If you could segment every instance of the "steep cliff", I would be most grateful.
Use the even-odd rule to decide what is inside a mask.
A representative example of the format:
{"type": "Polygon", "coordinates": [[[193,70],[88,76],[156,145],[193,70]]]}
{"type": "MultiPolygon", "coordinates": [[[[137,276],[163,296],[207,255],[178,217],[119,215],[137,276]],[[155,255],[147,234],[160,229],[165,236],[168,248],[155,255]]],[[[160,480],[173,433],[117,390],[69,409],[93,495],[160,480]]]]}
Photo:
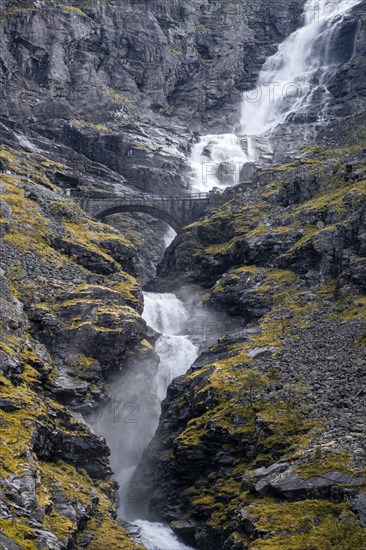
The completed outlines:
{"type": "Polygon", "coordinates": [[[101,547],[139,548],[129,540],[125,531],[116,521],[115,504],[116,487],[108,460],[109,451],[103,439],[92,434],[78,413],[86,414],[102,401],[108,401],[108,380],[113,372],[127,370],[133,359],[148,360],[152,377],[156,363],[151,344],[146,340],[146,326],[140,315],[142,308],[142,295],[134,275],[136,252],[127,235],[123,236],[116,230],[86,217],[73,201],[63,197],[52,179],[66,168],[39,153],[32,153],[4,146],[0,150],[0,158],[12,173],[1,175],[1,308],[0,379],[1,495],[1,546],[15,548],[50,548],[101,547]]]}
{"type": "Polygon", "coordinates": [[[268,53],[272,53],[279,42],[298,25],[303,0],[282,1],[275,6],[268,2],[261,4],[249,1],[229,2],[201,0],[184,4],[178,1],[82,1],[69,3],[19,0],[16,5],[11,1],[1,1],[0,40],[2,59],[0,66],[1,96],[0,115],[14,122],[37,141],[44,136],[110,168],[139,188],[157,191],[184,189],[187,184],[185,154],[194,129],[203,123],[222,129],[234,124],[242,90],[253,86],[260,67],[268,53]]]}
{"type": "Polygon", "coordinates": [[[304,151],[303,159],[261,171],[249,182],[226,191],[226,201],[210,215],[186,228],[180,239],[170,247],[159,270],[160,278],[152,286],[200,285],[202,302],[231,314],[231,330],[196,361],[187,374],[174,381],[163,404],[160,426],[134,477],[141,494],[140,506],[149,518],[164,519],[189,542],[203,549],[224,549],[365,548],[365,391],[366,280],[365,219],[366,210],[365,125],[344,138],[344,144],[334,149],[316,146],[304,151]]]}

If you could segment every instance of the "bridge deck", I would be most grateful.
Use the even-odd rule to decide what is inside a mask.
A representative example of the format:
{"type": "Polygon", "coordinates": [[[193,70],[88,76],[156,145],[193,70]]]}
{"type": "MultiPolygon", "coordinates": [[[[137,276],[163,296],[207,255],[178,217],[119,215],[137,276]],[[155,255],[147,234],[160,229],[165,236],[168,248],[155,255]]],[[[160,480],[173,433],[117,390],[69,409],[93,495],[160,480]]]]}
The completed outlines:
{"type": "Polygon", "coordinates": [[[77,201],[84,210],[97,219],[102,220],[114,214],[121,213],[136,212],[145,213],[161,219],[170,225],[178,233],[186,226],[200,218],[211,205],[215,205],[221,199],[221,194],[213,191],[206,193],[194,193],[182,195],[169,194],[160,196],[152,193],[130,194],[105,193],[101,194],[96,193],[85,195],[73,192],[71,196],[77,201]]]}
{"type": "Polygon", "coordinates": [[[90,200],[94,201],[105,200],[113,200],[125,202],[129,202],[138,200],[147,201],[153,201],[172,200],[176,201],[189,200],[206,200],[213,196],[213,195],[218,196],[218,194],[204,193],[195,193],[183,195],[165,194],[167,195],[141,194],[119,194],[115,193],[111,194],[95,194],[89,195],[73,192],[70,195],[76,200],[90,200]]]}

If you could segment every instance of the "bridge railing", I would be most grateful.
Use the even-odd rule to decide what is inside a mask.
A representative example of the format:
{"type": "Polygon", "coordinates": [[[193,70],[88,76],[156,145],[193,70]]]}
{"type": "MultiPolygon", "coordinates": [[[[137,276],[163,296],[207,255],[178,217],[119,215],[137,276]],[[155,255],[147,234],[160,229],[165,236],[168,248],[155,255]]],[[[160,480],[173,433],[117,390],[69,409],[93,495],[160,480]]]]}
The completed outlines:
{"type": "Polygon", "coordinates": [[[95,201],[104,200],[120,200],[124,202],[132,203],[135,201],[152,201],[173,200],[198,200],[209,199],[214,193],[205,193],[201,192],[182,195],[169,194],[161,195],[156,195],[147,193],[141,194],[132,194],[110,193],[105,193],[101,194],[97,193],[93,194],[84,194],[72,190],[67,194],[78,200],[91,200],[95,201]]]}

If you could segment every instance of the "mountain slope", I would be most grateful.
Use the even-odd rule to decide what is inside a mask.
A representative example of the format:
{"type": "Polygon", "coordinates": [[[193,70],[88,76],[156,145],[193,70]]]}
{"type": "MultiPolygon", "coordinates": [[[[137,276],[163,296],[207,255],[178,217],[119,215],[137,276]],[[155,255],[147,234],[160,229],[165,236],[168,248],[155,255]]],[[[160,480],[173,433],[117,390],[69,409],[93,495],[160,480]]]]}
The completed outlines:
{"type": "Polygon", "coordinates": [[[86,545],[90,548],[115,547],[140,548],[130,541],[125,530],[116,522],[115,503],[116,487],[108,460],[109,451],[103,439],[92,434],[76,411],[86,414],[99,402],[108,399],[108,379],[114,371],[128,369],[132,360],[149,358],[149,369],[156,364],[151,346],[146,339],[146,324],[141,318],[142,296],[134,276],[136,252],[127,238],[114,229],[90,219],[69,199],[63,197],[49,176],[62,171],[64,167],[41,155],[4,147],[0,151],[0,158],[11,169],[11,173],[1,175],[0,225],[1,229],[1,320],[0,367],[1,507],[1,545],[13,548],[74,548],[86,545]]]}
{"type": "Polygon", "coordinates": [[[365,129],[363,125],[345,140],[345,144],[339,148],[311,147],[300,160],[258,172],[248,184],[242,184],[226,191],[226,201],[210,215],[186,228],[181,238],[168,249],[153,287],[200,285],[203,303],[230,313],[231,331],[198,358],[187,374],[174,381],[163,404],[160,425],[133,478],[141,490],[141,505],[149,518],[168,520],[175,531],[202,549],[238,549],[351,548],[361,550],[366,546],[365,517],[365,391],[366,279],[365,218],[366,210],[365,129]]]}
{"type": "MultiPolygon", "coordinates": [[[[227,132],[237,123],[242,91],[252,88],[265,58],[299,25],[303,0],[271,2],[204,0],[181,2],[177,0],[79,0],[65,4],[58,1],[0,0],[0,231],[1,235],[0,454],[0,544],[13,548],[139,548],[116,519],[116,484],[112,478],[105,441],[88,429],[100,404],[108,403],[113,375],[142,365],[149,386],[145,397],[155,403],[151,388],[158,361],[152,347],[156,337],[143,322],[140,281],[148,278],[162,247],[154,242],[165,229],[137,216],[118,221],[120,231],[89,218],[63,191],[67,188],[83,193],[123,192],[186,193],[190,180],[189,151],[198,131],[227,132]]],[[[365,0],[352,11],[334,39],[339,48],[344,43],[344,63],[328,77],[332,98],[328,115],[333,123],[317,129],[317,143],[304,151],[302,157],[258,172],[250,183],[225,192],[222,205],[205,218],[187,228],[166,253],[154,288],[194,289],[206,305],[227,314],[231,331],[196,362],[188,374],[171,384],[158,431],[136,474],[148,516],[169,522],[186,539],[204,549],[311,548],[365,549],[364,371],[365,329],[365,0]]],[[[296,121],[297,135],[306,133],[301,121],[296,121]]]]}

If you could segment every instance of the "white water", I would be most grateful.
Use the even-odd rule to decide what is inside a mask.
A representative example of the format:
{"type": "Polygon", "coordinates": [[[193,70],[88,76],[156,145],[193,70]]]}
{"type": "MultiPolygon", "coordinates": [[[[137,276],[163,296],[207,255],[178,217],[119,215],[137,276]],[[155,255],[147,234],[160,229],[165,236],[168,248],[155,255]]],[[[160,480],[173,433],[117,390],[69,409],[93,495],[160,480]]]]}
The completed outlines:
{"type": "Polygon", "coordinates": [[[193,145],[190,158],[190,162],[193,172],[194,182],[191,189],[197,192],[204,192],[215,187],[225,187],[233,183],[237,183],[240,171],[244,163],[251,160],[249,155],[245,154],[240,144],[239,138],[233,134],[219,134],[202,136],[199,142],[193,145]],[[217,176],[217,172],[218,166],[222,163],[227,163],[224,176],[221,183],[217,176]]]}
{"type": "Polygon", "coordinates": [[[158,332],[174,335],[181,333],[188,320],[188,314],[183,303],[177,298],[175,294],[167,293],[162,294],[158,293],[144,292],[144,310],[142,316],[148,325],[155,329],[158,332]]]}
{"type": "MultiPolygon", "coordinates": [[[[155,376],[151,376],[152,370],[148,360],[131,367],[128,372],[117,377],[112,387],[112,403],[93,419],[88,420],[95,433],[103,434],[111,451],[111,463],[114,475],[120,486],[120,497],[119,516],[137,525],[141,530],[140,540],[148,550],[192,550],[179,541],[169,526],[128,517],[128,503],[135,501],[136,486],[130,481],[144,450],[152,438],[159,422],[161,400],[165,397],[168,386],[173,379],[187,371],[198,355],[198,348],[184,333],[190,322],[188,313],[182,301],[173,294],[167,293],[154,293],[144,292],[144,310],[142,316],[150,327],[161,333],[156,342],[155,349],[159,357],[159,365],[155,376]]],[[[173,236],[170,232],[165,239],[169,242],[173,236]]]]}
{"type": "Polygon", "coordinates": [[[169,246],[176,236],[176,233],[169,225],[168,228],[163,238],[164,240],[165,248],[167,248],[169,246]]]}
{"type": "MultiPolygon", "coordinates": [[[[144,310],[142,316],[150,327],[161,333],[155,345],[155,350],[160,358],[159,367],[154,382],[155,389],[159,400],[164,399],[168,386],[173,379],[187,371],[198,355],[198,349],[186,335],[182,334],[189,320],[188,313],[182,301],[173,294],[169,293],[154,293],[144,292],[144,310]]],[[[140,539],[143,545],[149,550],[192,550],[179,541],[169,526],[143,520],[134,520],[134,524],[140,528],[140,539]]],[[[128,473],[131,477],[135,468],[131,468],[128,473]]],[[[148,438],[146,444],[150,443],[148,438]]]]}
{"type": "Polygon", "coordinates": [[[345,16],[351,8],[360,3],[361,0],[340,0],[334,3],[327,0],[308,0],[304,7],[303,25],[279,45],[277,52],[265,61],[258,78],[256,88],[243,94],[240,123],[240,134],[246,138],[241,140],[235,134],[203,135],[199,142],[193,146],[190,159],[193,174],[192,191],[206,191],[216,186],[222,187],[239,183],[241,169],[245,163],[258,161],[257,142],[265,136],[270,136],[277,128],[291,117],[307,112],[312,109],[318,122],[325,118],[330,93],[325,84],[327,78],[340,63],[334,57],[333,40],[345,16]],[[218,173],[220,165],[224,175],[224,182],[218,173]],[[222,162],[229,163],[223,170],[222,162]]]}
{"type": "Polygon", "coordinates": [[[198,350],[197,346],[193,344],[189,337],[181,333],[189,322],[188,313],[185,308],[183,303],[173,294],[167,293],[148,293],[144,293],[145,305],[143,317],[149,326],[162,333],[155,345],[155,350],[159,356],[160,361],[157,375],[155,379],[158,397],[161,400],[165,397],[167,389],[171,381],[178,376],[183,374],[187,371],[198,355],[198,350]]]}
{"type": "Polygon", "coordinates": [[[147,550],[193,550],[189,547],[178,540],[170,528],[164,524],[158,523],[153,523],[143,520],[138,520],[133,523],[140,528],[140,540],[147,550]]]}

